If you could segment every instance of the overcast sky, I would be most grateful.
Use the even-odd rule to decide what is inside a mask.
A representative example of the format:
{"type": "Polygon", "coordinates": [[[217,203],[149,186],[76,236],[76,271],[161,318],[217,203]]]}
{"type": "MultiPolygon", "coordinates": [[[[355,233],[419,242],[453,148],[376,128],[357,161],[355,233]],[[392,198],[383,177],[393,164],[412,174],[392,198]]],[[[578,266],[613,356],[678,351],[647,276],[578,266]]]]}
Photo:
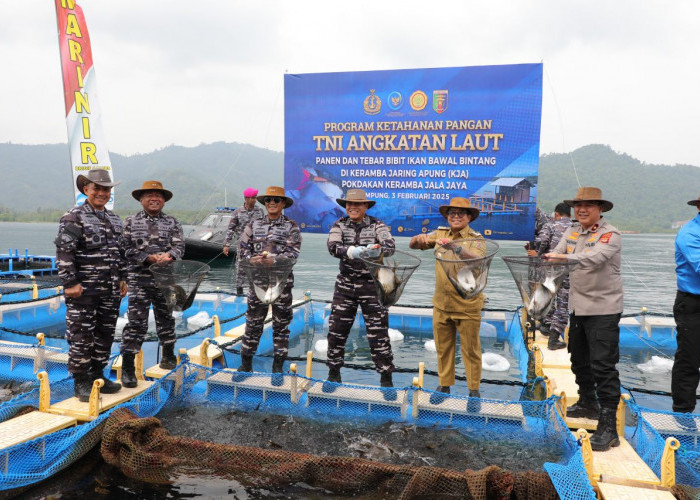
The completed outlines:
{"type": "MultiPolygon", "coordinates": [[[[695,0],[651,1],[606,0],[496,1],[354,0],[350,1],[246,0],[77,0],[85,14],[92,43],[104,132],[110,151],[122,154],[146,153],[172,144],[190,146],[218,141],[241,142],[283,151],[283,73],[301,73],[463,66],[544,62],[541,153],[566,152],[587,144],[602,143],[648,163],[700,165],[700,63],[700,3],[695,0]]],[[[4,12],[0,27],[0,51],[3,69],[0,81],[0,142],[31,144],[67,142],[54,4],[52,0],[0,0],[4,12]]]]}

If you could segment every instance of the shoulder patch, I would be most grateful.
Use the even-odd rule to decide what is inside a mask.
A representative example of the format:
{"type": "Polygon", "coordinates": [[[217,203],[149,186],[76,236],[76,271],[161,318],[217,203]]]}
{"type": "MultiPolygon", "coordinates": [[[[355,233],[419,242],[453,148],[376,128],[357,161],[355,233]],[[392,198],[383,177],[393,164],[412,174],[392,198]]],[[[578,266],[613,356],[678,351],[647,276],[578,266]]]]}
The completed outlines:
{"type": "Polygon", "coordinates": [[[611,232],[609,232],[602,235],[599,240],[600,243],[608,244],[611,238],[613,233],[611,232]]]}

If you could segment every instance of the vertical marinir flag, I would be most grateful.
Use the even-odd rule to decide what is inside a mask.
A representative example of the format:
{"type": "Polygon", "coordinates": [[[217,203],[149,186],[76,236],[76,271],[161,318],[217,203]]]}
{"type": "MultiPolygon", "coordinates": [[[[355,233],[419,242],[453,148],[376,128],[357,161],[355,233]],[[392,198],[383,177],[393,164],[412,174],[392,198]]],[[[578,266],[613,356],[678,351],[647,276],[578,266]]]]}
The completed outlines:
{"type": "MultiPolygon", "coordinates": [[[[114,176],[101,124],[90,40],[83,12],[74,0],[55,0],[57,16],[59,43],[63,81],[67,127],[75,200],[76,204],[81,204],[85,199],[85,195],[77,190],[75,181],[79,175],[95,168],[102,168],[108,170],[114,176]]],[[[107,207],[111,209],[114,204],[114,190],[107,207]]]]}

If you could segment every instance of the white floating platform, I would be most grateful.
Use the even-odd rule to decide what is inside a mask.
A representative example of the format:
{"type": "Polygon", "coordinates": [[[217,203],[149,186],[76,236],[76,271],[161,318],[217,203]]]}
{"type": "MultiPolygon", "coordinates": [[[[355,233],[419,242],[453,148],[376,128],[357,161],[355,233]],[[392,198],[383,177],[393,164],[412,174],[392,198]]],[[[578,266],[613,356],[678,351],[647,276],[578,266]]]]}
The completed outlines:
{"type": "Polygon", "coordinates": [[[449,397],[449,395],[445,395],[445,399],[440,403],[434,404],[430,402],[431,393],[420,391],[416,391],[413,396],[414,417],[419,417],[421,412],[446,413],[450,415],[448,423],[451,423],[455,415],[474,417],[484,421],[487,424],[490,419],[496,419],[500,421],[508,420],[524,424],[525,418],[522,409],[522,405],[518,403],[498,402],[473,398],[468,399],[449,397]]]}
{"type": "Polygon", "coordinates": [[[8,357],[10,360],[10,370],[12,370],[20,360],[33,360],[34,372],[44,369],[47,362],[67,365],[68,361],[68,354],[65,352],[45,348],[36,344],[26,344],[7,341],[0,341],[0,357],[8,357]]]}
{"type": "Polygon", "coordinates": [[[676,498],[671,492],[663,490],[658,490],[632,486],[599,482],[598,487],[602,499],[607,500],[672,500],[676,498]]]}
{"type": "MultiPolygon", "coordinates": [[[[697,446],[700,438],[700,428],[693,430],[683,426],[677,422],[673,415],[663,413],[651,412],[646,412],[642,411],[641,416],[658,432],[663,435],[676,437],[681,436],[688,436],[692,439],[694,446],[697,446]]],[[[688,418],[693,419],[697,426],[697,422],[690,413],[688,418]]]]}
{"type": "Polygon", "coordinates": [[[304,385],[299,383],[299,379],[296,375],[288,373],[281,374],[282,385],[273,385],[271,381],[271,375],[254,373],[248,376],[239,381],[233,381],[233,375],[237,371],[230,369],[225,369],[207,378],[207,394],[216,387],[220,387],[233,388],[233,398],[237,398],[240,390],[244,389],[262,391],[262,400],[266,401],[269,393],[281,393],[289,396],[291,403],[297,404],[304,385]]]}
{"type": "Polygon", "coordinates": [[[15,417],[0,423],[0,450],[2,450],[33,439],[73,426],[77,424],[77,419],[71,416],[59,415],[36,411],[34,411],[23,415],[15,417]]]}
{"type": "Polygon", "coordinates": [[[349,386],[340,384],[335,386],[333,392],[323,392],[324,382],[312,382],[307,391],[307,407],[311,403],[313,399],[333,401],[336,408],[340,408],[344,402],[366,404],[368,412],[371,412],[373,406],[387,407],[395,407],[400,410],[402,418],[406,417],[408,405],[408,391],[401,389],[394,389],[396,395],[396,399],[385,399],[386,391],[374,386],[349,386]]]}
{"type": "MultiPolygon", "coordinates": [[[[137,387],[133,388],[127,388],[123,387],[117,392],[113,394],[101,394],[98,409],[100,413],[110,409],[135,397],[149,389],[155,383],[148,381],[138,381],[137,387]]],[[[89,402],[80,402],[77,397],[73,397],[54,404],[47,409],[47,412],[60,415],[71,416],[81,421],[92,421],[95,417],[90,416],[89,402]]]]}
{"type": "Polygon", "coordinates": [[[620,437],[620,445],[612,448],[604,452],[592,451],[593,458],[592,462],[593,474],[597,482],[601,480],[601,475],[609,476],[621,479],[626,479],[633,480],[640,483],[646,483],[654,485],[660,484],[660,480],[656,475],[635,451],[633,448],[624,438],[620,437]]]}

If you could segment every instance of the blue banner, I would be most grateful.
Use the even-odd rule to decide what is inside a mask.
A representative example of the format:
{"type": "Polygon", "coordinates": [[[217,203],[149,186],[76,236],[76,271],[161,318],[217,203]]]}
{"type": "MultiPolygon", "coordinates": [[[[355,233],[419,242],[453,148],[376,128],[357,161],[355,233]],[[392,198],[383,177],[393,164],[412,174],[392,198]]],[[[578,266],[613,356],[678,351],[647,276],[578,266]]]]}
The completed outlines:
{"type": "Polygon", "coordinates": [[[352,188],[361,188],[378,203],[367,212],[388,224],[395,236],[411,236],[447,225],[438,208],[456,196],[468,198],[482,213],[470,226],[490,239],[533,240],[538,173],[542,88],[542,64],[521,64],[496,66],[285,75],[285,188],[296,203],[284,212],[299,223],[303,231],[323,233],[345,212],[335,201],[352,188]]]}

